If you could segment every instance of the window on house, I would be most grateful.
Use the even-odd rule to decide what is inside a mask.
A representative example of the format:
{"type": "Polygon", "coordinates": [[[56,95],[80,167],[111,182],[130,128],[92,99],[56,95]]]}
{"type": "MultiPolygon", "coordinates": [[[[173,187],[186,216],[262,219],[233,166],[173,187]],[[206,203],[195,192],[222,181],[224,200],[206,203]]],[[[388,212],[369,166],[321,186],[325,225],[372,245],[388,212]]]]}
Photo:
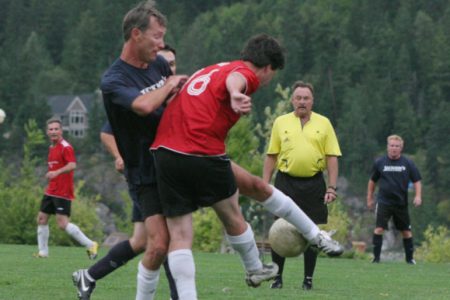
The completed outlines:
{"type": "Polygon", "coordinates": [[[73,137],[80,138],[84,137],[84,135],[85,131],[80,129],[79,130],[77,129],[75,130],[71,130],[70,133],[73,137]]]}
{"type": "Polygon", "coordinates": [[[85,116],[83,112],[79,111],[71,111],[70,114],[70,123],[73,124],[84,124],[84,118],[85,116]]]}

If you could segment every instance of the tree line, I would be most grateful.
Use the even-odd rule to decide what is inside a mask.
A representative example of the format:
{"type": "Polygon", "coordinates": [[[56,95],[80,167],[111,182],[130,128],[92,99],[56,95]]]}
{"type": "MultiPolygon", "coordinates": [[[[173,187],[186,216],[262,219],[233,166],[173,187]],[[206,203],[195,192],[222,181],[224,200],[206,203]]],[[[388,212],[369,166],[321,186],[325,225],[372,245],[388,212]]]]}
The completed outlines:
{"type": "MultiPolygon", "coordinates": [[[[159,8],[168,18],[167,42],[177,49],[178,73],[191,73],[200,67],[216,62],[236,59],[245,41],[254,34],[264,32],[276,36],[286,48],[287,64],[268,87],[254,94],[254,112],[243,130],[232,133],[240,137],[233,140],[245,140],[251,131],[250,156],[235,150],[236,146],[230,145],[232,153],[256,174],[260,175],[260,156],[264,151],[265,139],[254,132],[257,124],[265,124],[267,106],[274,111],[278,102],[288,100],[275,91],[278,84],[283,90],[297,80],[309,81],[315,86],[315,103],[314,110],[329,117],[335,127],[343,154],[340,160],[340,174],[348,180],[347,195],[357,196],[364,205],[366,185],[373,160],[385,152],[386,137],[394,132],[405,138],[405,152],[415,160],[423,174],[425,187],[424,207],[415,217],[423,228],[428,224],[450,224],[450,199],[447,194],[450,183],[450,143],[448,137],[450,130],[450,65],[450,0],[380,0],[376,1],[362,0],[266,0],[218,1],[196,0],[166,0],[157,2],[159,8]]],[[[0,0],[0,105],[8,114],[6,122],[0,126],[0,152],[5,163],[10,157],[21,156],[25,125],[30,118],[42,125],[50,113],[45,100],[49,95],[93,92],[98,88],[101,75],[120,52],[122,43],[121,24],[124,13],[137,2],[129,0],[82,0],[78,1],[58,0],[0,0]]],[[[89,156],[100,151],[98,129],[104,116],[100,109],[85,143],[81,143],[81,155],[89,156]]],[[[354,205],[351,209],[361,209],[354,205]]]]}

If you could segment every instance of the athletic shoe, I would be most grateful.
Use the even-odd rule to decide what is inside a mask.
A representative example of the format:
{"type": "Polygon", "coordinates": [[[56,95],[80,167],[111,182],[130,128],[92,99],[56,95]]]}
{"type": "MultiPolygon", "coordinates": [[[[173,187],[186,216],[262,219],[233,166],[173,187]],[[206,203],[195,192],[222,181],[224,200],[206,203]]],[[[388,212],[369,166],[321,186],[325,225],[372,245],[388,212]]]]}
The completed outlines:
{"type": "Polygon", "coordinates": [[[273,289],[281,289],[283,285],[282,280],[283,279],[279,276],[277,276],[274,281],[271,285],[270,288],[273,289]]]}
{"type": "Polygon", "coordinates": [[[332,257],[339,256],[344,252],[344,248],[336,241],[331,238],[329,234],[325,231],[321,230],[317,236],[311,241],[312,247],[317,248],[325,253],[329,256],[332,257]]]}
{"type": "Polygon", "coordinates": [[[413,259],[408,260],[406,262],[407,264],[416,265],[416,261],[413,259]]]}
{"type": "Polygon", "coordinates": [[[258,287],[263,281],[267,281],[272,279],[277,276],[278,272],[278,265],[274,263],[270,264],[263,264],[263,268],[262,269],[257,271],[247,272],[246,278],[245,280],[248,286],[253,287],[258,287]]]}
{"type": "Polygon", "coordinates": [[[380,259],[378,258],[373,258],[372,263],[378,263],[376,264],[380,263],[380,259]]]}
{"type": "Polygon", "coordinates": [[[313,285],[312,284],[312,279],[307,279],[305,278],[302,284],[302,289],[305,290],[311,290],[313,285]]]}
{"type": "Polygon", "coordinates": [[[77,288],[77,291],[78,299],[83,300],[89,300],[90,296],[94,289],[96,285],[94,281],[89,280],[86,275],[87,271],[86,269],[81,269],[77,271],[75,271],[72,275],[72,279],[74,284],[77,288]]]}
{"type": "Polygon", "coordinates": [[[97,242],[93,242],[93,245],[89,248],[87,250],[87,254],[89,258],[90,259],[92,260],[97,258],[98,252],[98,247],[99,247],[97,242]]]}
{"type": "Polygon", "coordinates": [[[40,253],[33,253],[33,257],[38,258],[48,258],[48,254],[40,253]]]}

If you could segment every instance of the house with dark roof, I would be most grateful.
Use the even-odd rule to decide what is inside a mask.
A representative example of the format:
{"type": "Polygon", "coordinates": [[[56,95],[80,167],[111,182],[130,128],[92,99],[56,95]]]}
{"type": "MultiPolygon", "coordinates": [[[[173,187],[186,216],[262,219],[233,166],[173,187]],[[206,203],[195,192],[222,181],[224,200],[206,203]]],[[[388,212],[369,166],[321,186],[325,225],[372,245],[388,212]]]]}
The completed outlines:
{"type": "Polygon", "coordinates": [[[97,94],[91,93],[92,94],[69,95],[56,95],[48,97],[47,101],[52,111],[52,116],[60,118],[62,122],[62,127],[64,132],[67,132],[74,137],[79,138],[84,137],[89,126],[89,114],[94,103],[98,98],[97,94]]]}

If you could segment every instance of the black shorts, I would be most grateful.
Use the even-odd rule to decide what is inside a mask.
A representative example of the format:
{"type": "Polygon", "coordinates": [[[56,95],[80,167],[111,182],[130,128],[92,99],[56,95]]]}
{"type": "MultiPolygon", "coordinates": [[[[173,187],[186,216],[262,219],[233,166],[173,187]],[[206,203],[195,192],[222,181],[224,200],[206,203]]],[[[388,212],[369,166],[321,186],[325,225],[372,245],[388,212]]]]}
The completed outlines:
{"type": "Polygon", "coordinates": [[[282,172],[278,172],[275,179],[275,187],[277,188],[290,197],[311,219],[315,224],[327,224],[328,210],[326,203],[324,205],[324,198],[326,191],[326,185],[321,172],[311,177],[294,177],[282,172]]]}
{"type": "Polygon", "coordinates": [[[129,195],[132,201],[132,215],[131,219],[133,223],[138,222],[144,222],[144,217],[142,213],[142,208],[138,200],[138,197],[137,192],[138,186],[134,184],[129,183],[128,186],[129,195]]]}
{"type": "Polygon", "coordinates": [[[234,175],[232,171],[230,159],[226,156],[216,157],[193,156],[181,154],[163,149],[159,149],[154,152],[158,186],[164,215],[168,217],[172,217],[184,215],[195,211],[200,207],[206,207],[211,206],[217,202],[230,197],[237,191],[237,187],[234,175]]]}
{"type": "Polygon", "coordinates": [[[47,195],[44,195],[41,201],[40,211],[47,214],[56,214],[65,215],[69,217],[70,217],[71,213],[71,200],[56,197],[47,195]]]}
{"type": "Polygon", "coordinates": [[[136,197],[137,198],[136,205],[136,215],[134,215],[135,212],[133,208],[133,218],[136,217],[141,216],[141,220],[144,221],[147,217],[158,214],[162,214],[162,209],[158,190],[156,184],[150,184],[146,185],[135,185],[136,197]],[[140,207],[140,215],[138,211],[140,207]]]}
{"type": "Polygon", "coordinates": [[[410,217],[409,218],[408,206],[403,206],[387,205],[379,203],[376,206],[376,227],[380,227],[384,229],[388,229],[388,222],[391,217],[393,217],[393,221],[395,226],[397,230],[404,231],[411,230],[410,217]]]}

